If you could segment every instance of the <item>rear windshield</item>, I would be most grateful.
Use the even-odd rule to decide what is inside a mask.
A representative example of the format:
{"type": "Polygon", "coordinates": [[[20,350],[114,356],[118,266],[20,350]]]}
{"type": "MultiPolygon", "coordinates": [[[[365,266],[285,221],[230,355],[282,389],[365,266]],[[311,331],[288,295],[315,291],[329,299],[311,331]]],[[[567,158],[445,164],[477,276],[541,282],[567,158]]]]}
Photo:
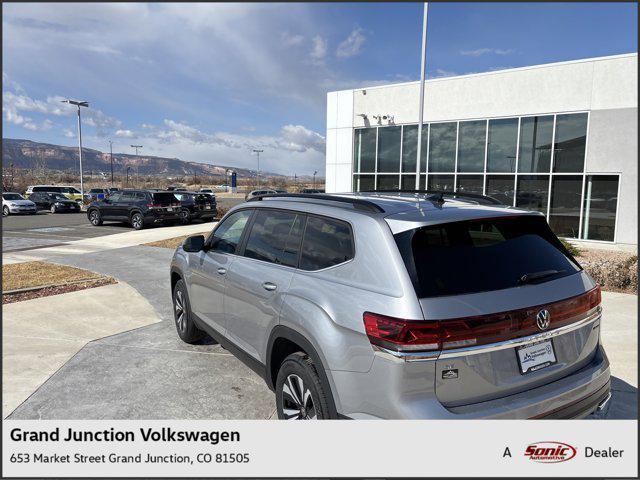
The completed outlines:
{"type": "Polygon", "coordinates": [[[153,192],[153,200],[154,204],[161,205],[170,205],[174,203],[177,203],[177,199],[173,193],[165,192],[153,192]]]}
{"type": "Polygon", "coordinates": [[[543,217],[533,216],[513,216],[500,218],[457,222],[424,227],[395,234],[395,238],[419,298],[467,294],[515,287],[527,283],[539,283],[575,273],[581,269],[550,229],[543,217]]]}

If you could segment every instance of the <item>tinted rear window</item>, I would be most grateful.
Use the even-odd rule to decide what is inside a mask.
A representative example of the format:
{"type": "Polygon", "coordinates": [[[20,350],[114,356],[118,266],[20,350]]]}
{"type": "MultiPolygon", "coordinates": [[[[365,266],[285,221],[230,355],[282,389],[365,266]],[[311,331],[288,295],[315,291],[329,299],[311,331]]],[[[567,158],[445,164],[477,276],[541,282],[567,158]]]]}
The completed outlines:
{"type": "Polygon", "coordinates": [[[300,268],[304,270],[317,270],[330,267],[348,261],[354,257],[354,246],[351,228],[347,222],[322,217],[308,216],[303,242],[300,264],[300,268]]]}
{"type": "Polygon", "coordinates": [[[456,222],[419,228],[396,234],[395,238],[415,287],[419,298],[466,294],[510,288],[521,285],[523,276],[543,272],[549,272],[548,276],[538,279],[537,283],[555,279],[578,272],[581,268],[574,262],[548,226],[544,218],[535,216],[512,217],[456,222]],[[554,270],[559,273],[551,274],[554,270]]]}
{"type": "Polygon", "coordinates": [[[154,204],[161,205],[170,205],[177,202],[176,196],[172,193],[166,192],[154,192],[153,195],[153,200],[154,204]]]}
{"type": "Polygon", "coordinates": [[[298,256],[304,221],[304,215],[288,212],[266,210],[260,209],[256,215],[245,247],[244,256],[273,263],[296,267],[298,263],[298,256]]]}

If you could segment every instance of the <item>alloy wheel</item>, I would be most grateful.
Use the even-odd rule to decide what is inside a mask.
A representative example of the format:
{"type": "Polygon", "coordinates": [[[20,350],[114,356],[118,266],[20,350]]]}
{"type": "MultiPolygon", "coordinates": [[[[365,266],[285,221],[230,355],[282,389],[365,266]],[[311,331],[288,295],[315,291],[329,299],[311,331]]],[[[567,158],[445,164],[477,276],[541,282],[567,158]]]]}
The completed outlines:
{"type": "Polygon", "coordinates": [[[6,206],[4,207],[3,208],[3,216],[9,216],[10,212],[9,208],[6,206]]]}
{"type": "Polygon", "coordinates": [[[175,297],[175,314],[177,326],[180,331],[184,331],[186,323],[185,318],[186,313],[185,310],[185,304],[183,294],[181,290],[177,290],[175,297]]]}
{"type": "Polygon", "coordinates": [[[98,225],[99,220],[99,216],[98,212],[94,210],[94,211],[91,212],[90,216],[90,220],[93,225],[98,225]]]}
{"type": "Polygon", "coordinates": [[[140,229],[142,225],[142,216],[141,218],[140,214],[134,214],[134,215],[132,218],[132,226],[136,229],[140,229]]]}
{"type": "Polygon", "coordinates": [[[317,419],[317,414],[311,391],[304,383],[303,379],[299,376],[295,374],[289,374],[282,387],[282,403],[283,413],[286,420],[313,420],[317,419]]]}
{"type": "Polygon", "coordinates": [[[56,209],[55,205],[51,205],[50,209],[51,213],[56,213],[56,209]]]}

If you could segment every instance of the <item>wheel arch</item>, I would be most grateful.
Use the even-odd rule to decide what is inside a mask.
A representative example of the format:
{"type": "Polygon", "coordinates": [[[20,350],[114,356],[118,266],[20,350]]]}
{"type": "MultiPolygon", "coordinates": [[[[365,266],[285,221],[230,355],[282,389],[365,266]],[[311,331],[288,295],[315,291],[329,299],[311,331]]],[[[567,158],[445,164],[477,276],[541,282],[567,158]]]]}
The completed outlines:
{"type": "Polygon", "coordinates": [[[309,340],[300,333],[288,327],[281,325],[277,325],[271,332],[267,345],[265,377],[268,387],[275,392],[275,382],[280,365],[286,356],[297,351],[302,351],[308,355],[312,360],[325,389],[327,390],[327,396],[330,412],[332,417],[337,418],[338,414],[331,381],[328,376],[323,360],[315,348],[309,340]]]}

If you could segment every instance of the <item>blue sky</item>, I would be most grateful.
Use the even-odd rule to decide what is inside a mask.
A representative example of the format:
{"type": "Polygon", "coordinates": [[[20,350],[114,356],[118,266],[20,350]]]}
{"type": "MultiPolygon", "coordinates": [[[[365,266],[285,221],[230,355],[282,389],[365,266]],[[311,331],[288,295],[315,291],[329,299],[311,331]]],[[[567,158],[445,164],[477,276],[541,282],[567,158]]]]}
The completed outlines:
{"type": "MultiPolygon", "coordinates": [[[[76,144],[75,115],[59,101],[66,96],[90,101],[91,108],[83,111],[83,144],[106,152],[111,138],[116,152],[131,153],[130,143],[143,144],[143,153],[232,166],[256,166],[250,149],[262,147],[261,168],[286,174],[323,172],[326,96],[328,91],[419,79],[422,4],[359,3],[355,4],[3,4],[3,9],[3,136],[68,145],[76,144]]],[[[637,8],[636,4],[588,3],[456,3],[430,3],[429,11],[427,76],[448,76],[637,51],[637,8]]]]}

